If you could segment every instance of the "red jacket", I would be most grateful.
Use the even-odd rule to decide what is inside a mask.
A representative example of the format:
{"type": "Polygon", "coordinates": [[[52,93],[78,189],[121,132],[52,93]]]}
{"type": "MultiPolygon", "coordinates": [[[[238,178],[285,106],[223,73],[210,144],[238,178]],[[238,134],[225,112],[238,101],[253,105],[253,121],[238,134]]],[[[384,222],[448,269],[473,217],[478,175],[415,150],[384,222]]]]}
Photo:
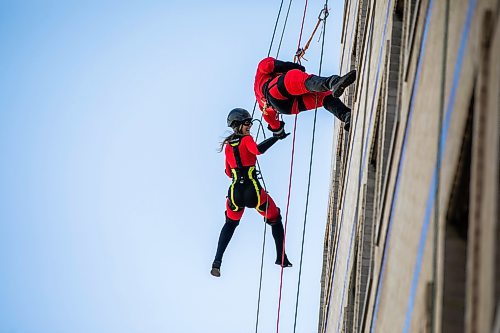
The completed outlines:
{"type": "Polygon", "coordinates": [[[275,72],[275,58],[269,57],[262,60],[258,65],[255,77],[254,88],[255,95],[260,109],[263,113],[263,117],[272,129],[277,130],[280,126],[280,124],[277,111],[271,106],[267,105],[266,100],[263,93],[263,88],[264,84],[279,74],[278,72],[275,72]],[[268,108],[264,108],[265,105],[268,108]]]}
{"type": "Polygon", "coordinates": [[[278,112],[271,105],[267,105],[263,90],[264,85],[272,80],[272,79],[293,69],[298,69],[304,72],[305,68],[301,65],[296,63],[277,60],[271,57],[268,57],[260,61],[257,68],[254,84],[254,92],[260,108],[263,113],[263,117],[273,131],[279,130],[281,125],[278,116],[278,112]]]}
{"type": "Polygon", "coordinates": [[[226,143],[225,148],[225,158],[226,156],[225,170],[226,174],[231,178],[232,176],[231,169],[238,168],[238,167],[233,147],[237,147],[241,161],[242,167],[246,167],[255,166],[256,162],[256,156],[262,154],[259,150],[257,145],[252,136],[248,135],[244,135],[246,136],[236,138],[226,143]]]}

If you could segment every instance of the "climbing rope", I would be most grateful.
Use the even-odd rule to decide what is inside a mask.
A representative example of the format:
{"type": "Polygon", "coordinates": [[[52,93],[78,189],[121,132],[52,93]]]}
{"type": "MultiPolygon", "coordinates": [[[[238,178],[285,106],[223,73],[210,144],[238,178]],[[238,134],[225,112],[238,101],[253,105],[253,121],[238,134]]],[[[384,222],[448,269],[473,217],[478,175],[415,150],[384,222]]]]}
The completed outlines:
{"type": "MultiPolygon", "coordinates": [[[[292,145],[288,193],[284,227],[283,248],[281,262],[280,282],[279,293],[277,321],[276,327],[277,333],[279,332],[279,326],[283,281],[283,274],[285,253],[286,237],[289,210],[291,194],[296,134],[297,122],[297,116],[295,114],[292,145]]],[[[321,11],[318,17],[318,21],[308,41],[304,47],[300,48],[307,9],[308,1],[306,0],[304,10],[298,44],[297,52],[294,58],[295,62],[300,64],[302,58],[309,47],[310,43],[318,28],[321,22],[324,22],[323,29],[326,27],[326,19],[328,15],[327,2],[321,11]]],[[[262,247],[261,262],[257,308],[256,318],[255,331],[257,333],[259,320],[262,283],[264,253],[265,245],[266,225],[264,224],[263,242],[262,247]]],[[[309,180],[306,203],[306,210],[304,220],[304,224],[302,244],[299,274],[298,290],[300,288],[300,280],[302,267],[305,233],[305,229],[307,218],[307,210],[309,198],[311,173],[312,165],[313,147],[311,147],[311,154],[309,174],[309,180]]],[[[277,51],[276,58],[278,58],[283,38],[287,23],[292,1],[290,0],[277,51]]],[[[276,20],[274,30],[267,56],[269,56],[271,51],[275,36],[277,27],[283,4],[282,0],[276,20]]],[[[314,121],[312,145],[314,145],[314,136],[316,123],[317,107],[317,99],[316,104],[314,121]]],[[[264,129],[262,123],[262,114],[259,121],[260,123],[256,137],[257,140],[261,129],[264,134],[264,129]]],[[[298,304],[299,290],[297,292],[296,308],[294,326],[294,333],[296,324],[298,304]]],[[[324,42],[324,33],[321,53],[320,68],[319,73],[321,75],[321,69],[323,56],[324,42]]],[[[257,101],[255,101],[252,112],[252,119],[255,112],[257,101]]],[[[262,176],[264,190],[266,187],[265,182],[262,176]]],[[[257,159],[257,166],[260,171],[260,166],[257,159]]],[[[266,204],[266,216],[268,207],[266,204]]]]}
{"type": "Polygon", "coordinates": [[[279,328],[280,314],[282,294],[284,262],[285,254],[286,239],[288,216],[291,193],[291,189],[293,170],[294,156],[295,144],[296,134],[297,116],[295,116],[294,123],[291,158],[289,179],[289,183],[287,201],[285,218],[284,231],[281,261],[280,282],[279,291],[278,308],[277,313],[276,332],[279,333],[279,328]]]}
{"type": "MultiPolygon", "coordinates": [[[[318,105],[318,98],[316,95],[316,104],[314,114],[313,126],[312,135],[310,156],[306,200],[304,217],[302,237],[300,260],[299,269],[297,290],[296,299],[294,319],[294,333],[296,332],[296,328],[297,320],[299,299],[302,269],[304,248],[308,209],[310,189],[312,169],[312,165],[314,150],[315,136],[317,115],[318,105]]],[[[324,8],[320,14],[319,18],[321,17],[321,13],[325,13],[324,19],[318,21],[318,23],[315,28],[313,34],[317,29],[319,22],[323,21],[323,32],[319,68],[318,75],[321,76],[324,50],[326,27],[326,18],[328,15],[327,4],[328,6],[328,0],[326,0],[324,8]]],[[[304,53],[307,48],[309,43],[312,38],[312,35],[305,47],[304,53]]]]}
{"type": "MultiPolygon", "coordinates": [[[[287,12],[281,34],[280,40],[275,57],[278,58],[280,53],[281,45],[283,40],[284,34],[287,24],[290,10],[292,2],[292,0],[290,0],[288,6],[287,12]]],[[[272,39],[271,40],[271,44],[268,51],[267,56],[268,57],[269,57],[274,39],[276,28],[281,11],[283,2],[283,0],[282,0],[279,11],[277,20],[276,21],[272,39]]],[[[252,118],[253,118],[255,111],[257,103],[257,100],[255,100],[252,112],[252,118]]],[[[257,133],[256,137],[257,139],[260,133],[260,127],[257,133]]],[[[260,121],[261,121],[263,116],[261,112],[260,121]]]]}
{"type": "MultiPolygon", "coordinates": [[[[278,305],[276,327],[276,332],[279,333],[279,329],[280,315],[282,294],[283,284],[283,277],[284,263],[286,243],[286,238],[288,219],[289,207],[290,203],[291,191],[293,172],[294,156],[295,148],[296,132],[297,122],[297,113],[294,119],[294,123],[292,144],[291,161],[290,166],[289,183],[286,209],[284,229],[284,233],[282,251],[281,261],[280,280],[279,292],[278,305]]],[[[305,19],[308,5],[308,1],[306,0],[305,3],[301,26],[298,43],[297,49],[300,49],[305,19]]]]}
{"type": "Polygon", "coordinates": [[[294,62],[301,64],[301,59],[308,60],[304,58],[305,53],[309,47],[312,40],[321,22],[325,22],[323,26],[323,31],[324,31],[326,20],[329,14],[327,6],[327,1],[324,7],[318,16],[318,20],[314,29],[309,39],[303,48],[300,48],[300,43],[298,48],[294,57],[294,62]]]}
{"type": "MultiPolygon", "coordinates": [[[[256,318],[255,329],[255,333],[259,332],[258,331],[259,317],[260,311],[261,293],[262,289],[263,269],[264,258],[266,238],[266,223],[264,223],[263,234],[260,271],[259,281],[258,296],[256,318]]],[[[275,36],[277,28],[283,5],[284,0],[282,0],[279,9],[275,23],[272,37],[267,55],[269,57],[274,41],[275,36]]],[[[277,53],[276,57],[278,57],[281,44],[286,27],[287,23],[292,0],[290,0],[287,12],[282,31],[277,53]]],[[[265,138],[264,129],[262,123],[262,113],[259,120],[260,125],[256,136],[256,140],[258,139],[261,128],[265,138]]],[[[252,119],[256,110],[257,101],[255,101],[252,112],[252,119]]],[[[265,182],[264,178],[261,174],[264,190],[267,188],[265,182]]],[[[261,170],[260,165],[258,159],[256,161],[258,170],[261,170]]],[[[265,216],[267,216],[268,205],[268,201],[267,201],[265,213],[265,216]]],[[[264,222],[267,222],[266,218],[264,222]]]]}

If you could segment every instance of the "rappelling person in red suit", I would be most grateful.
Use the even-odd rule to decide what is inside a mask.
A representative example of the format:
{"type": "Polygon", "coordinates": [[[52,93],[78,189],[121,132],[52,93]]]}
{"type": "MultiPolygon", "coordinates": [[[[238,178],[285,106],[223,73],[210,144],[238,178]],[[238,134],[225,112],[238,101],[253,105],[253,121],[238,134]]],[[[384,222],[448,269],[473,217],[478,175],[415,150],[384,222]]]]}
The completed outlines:
{"type": "Polygon", "coordinates": [[[276,248],[276,264],[286,268],[292,266],[285,253],[283,263],[282,261],[284,230],[280,210],[276,205],[274,201],[260,184],[255,166],[257,160],[256,156],[264,153],[280,139],[284,139],[288,134],[284,134],[280,137],[276,136],[270,137],[257,145],[250,133],[250,129],[252,125],[252,117],[246,109],[237,108],[230,111],[227,118],[227,125],[233,129],[233,133],[222,142],[221,148],[225,153],[225,174],[232,179],[226,201],[225,222],[220,233],[216,254],[212,265],[211,274],[216,277],[220,277],[220,269],[223,255],[242,216],[246,207],[256,209],[264,218],[267,224],[271,226],[276,248]]]}
{"type": "Polygon", "coordinates": [[[256,73],[254,85],[255,95],[264,118],[268,124],[268,129],[273,132],[274,136],[285,136],[284,122],[279,120],[278,113],[289,115],[323,106],[327,110],[344,123],[344,128],[347,132],[350,127],[351,110],[339,99],[345,88],[354,82],[356,78],[356,70],[351,71],[343,76],[333,75],[329,77],[322,77],[306,73],[304,66],[296,63],[280,61],[271,57],[268,57],[260,61],[256,73]]]}

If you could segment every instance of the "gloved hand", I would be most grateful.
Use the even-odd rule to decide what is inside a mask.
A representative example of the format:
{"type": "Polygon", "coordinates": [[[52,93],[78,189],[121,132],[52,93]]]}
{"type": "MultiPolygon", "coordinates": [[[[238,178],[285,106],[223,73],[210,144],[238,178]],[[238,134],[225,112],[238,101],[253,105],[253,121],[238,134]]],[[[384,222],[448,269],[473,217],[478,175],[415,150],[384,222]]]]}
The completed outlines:
{"type": "Polygon", "coordinates": [[[276,136],[273,132],[273,136],[277,137],[279,140],[283,140],[284,139],[291,134],[289,133],[287,133],[283,131],[282,134],[277,134],[276,136]]]}
{"type": "Polygon", "coordinates": [[[286,133],[284,129],[285,123],[282,121],[280,121],[280,125],[278,129],[272,129],[268,124],[268,129],[272,132],[274,137],[276,137],[281,140],[282,139],[286,138],[290,133],[286,133]]]}

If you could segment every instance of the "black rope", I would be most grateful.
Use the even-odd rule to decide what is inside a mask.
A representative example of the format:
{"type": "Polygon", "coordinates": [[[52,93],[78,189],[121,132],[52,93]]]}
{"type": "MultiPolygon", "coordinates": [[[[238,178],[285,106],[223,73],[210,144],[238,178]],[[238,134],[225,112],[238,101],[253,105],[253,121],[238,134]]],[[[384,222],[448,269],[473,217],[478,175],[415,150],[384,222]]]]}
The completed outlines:
{"type": "Polygon", "coordinates": [[[292,0],[290,0],[289,3],[288,7],[287,12],[284,23],[284,27],[281,34],[280,40],[277,51],[276,56],[277,59],[281,48],[281,47],[284,35],[285,29],[285,28],[287,24],[288,19],[291,6],[292,2],[292,0]]]}
{"type": "MultiPolygon", "coordinates": [[[[261,296],[262,284],[263,268],[264,258],[266,239],[266,225],[267,219],[268,218],[264,217],[264,228],[263,235],[262,250],[261,257],[260,274],[259,283],[258,296],[257,311],[256,316],[255,333],[259,332],[258,331],[258,326],[259,320],[260,306],[261,296]]],[[[262,175],[261,173],[261,175],[264,188],[266,190],[266,186],[265,181],[262,175]]],[[[266,214],[267,216],[267,212],[269,203],[269,199],[268,197],[266,204],[266,214]]],[[[258,160],[256,161],[258,169],[260,172],[260,165],[258,160]]]]}
{"type": "MultiPolygon", "coordinates": [[[[261,258],[260,273],[259,281],[258,298],[255,329],[255,333],[258,333],[258,328],[260,309],[261,293],[262,289],[263,267],[265,249],[266,235],[266,223],[264,223],[263,238],[261,258]]],[[[267,57],[270,55],[276,32],[284,0],[281,1],[272,36],[268,52],[267,57]]],[[[292,0],[289,1],[289,6],[284,24],[281,35],[280,46],[286,26],[292,0]]],[[[256,140],[258,139],[260,132],[261,128],[265,138],[264,128],[262,122],[262,112],[259,121],[260,125],[258,131],[257,130],[256,140]]],[[[254,115],[257,103],[256,99],[252,111],[252,119],[254,115]]],[[[267,188],[265,182],[262,172],[261,171],[261,175],[264,188],[265,189],[267,188]]],[[[260,172],[261,169],[258,159],[256,160],[257,168],[260,172]]],[[[267,214],[268,206],[268,202],[267,200],[266,209],[266,216],[267,214]]],[[[279,47],[276,57],[277,58],[279,54],[279,47]]],[[[266,219],[265,217],[265,222],[267,222],[266,219]]]]}
{"type": "MultiPolygon", "coordinates": [[[[304,248],[308,209],[310,189],[312,169],[312,164],[314,151],[315,135],[317,116],[317,96],[316,98],[316,107],[314,113],[313,127],[312,136],[309,167],[308,180],[306,199],[305,212],[304,217],[302,238],[300,259],[298,281],[296,299],[294,321],[294,333],[296,332],[296,328],[298,309],[301,279],[302,268],[304,248]]],[[[323,22],[323,32],[321,50],[319,69],[318,75],[321,76],[322,66],[323,61],[324,49],[326,30],[326,16],[323,22]]],[[[328,0],[326,0],[325,5],[325,10],[328,5],[328,0]]]]}
{"type": "MultiPolygon", "coordinates": [[[[283,27],[281,34],[279,45],[276,54],[276,58],[280,57],[279,56],[281,46],[284,34],[286,28],[290,10],[292,2],[292,0],[290,0],[289,3],[283,27]]],[[[270,47],[268,51],[267,56],[268,57],[270,56],[271,48],[273,42],[276,29],[276,26],[278,22],[278,20],[277,20],[273,34],[273,38],[272,38],[270,47]]],[[[257,100],[256,100],[253,107],[252,112],[252,118],[253,118],[255,111],[257,103],[257,100]]],[[[256,137],[257,139],[260,133],[260,127],[257,133],[256,137]]],[[[282,8],[283,0],[282,1],[280,7],[280,13],[282,8]]],[[[261,121],[262,119],[262,114],[261,112],[260,119],[261,121]]],[[[281,14],[278,14],[278,18],[279,16],[281,14]]]]}

